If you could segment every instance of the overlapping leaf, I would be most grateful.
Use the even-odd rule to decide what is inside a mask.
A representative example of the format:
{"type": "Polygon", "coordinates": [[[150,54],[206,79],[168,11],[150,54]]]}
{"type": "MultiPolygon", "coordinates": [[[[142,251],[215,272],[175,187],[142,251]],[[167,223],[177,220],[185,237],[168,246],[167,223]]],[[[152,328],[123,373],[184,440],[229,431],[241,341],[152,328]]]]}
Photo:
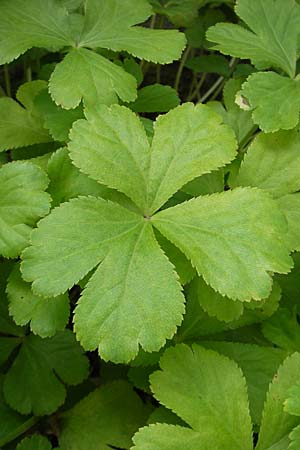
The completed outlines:
{"type": "Polygon", "coordinates": [[[51,338],[42,339],[38,336],[30,335],[25,338],[21,348],[13,364],[5,376],[4,385],[4,396],[7,403],[14,409],[23,414],[28,414],[32,412],[36,415],[41,415],[50,414],[63,404],[66,396],[66,389],[62,382],[71,385],[79,384],[88,374],[88,361],[78,343],[76,342],[75,337],[68,329],[63,332],[60,332],[51,338]],[[20,384],[20,377],[22,381],[20,384]]]}
{"type": "Polygon", "coordinates": [[[59,440],[60,445],[63,450],[72,450],[76,441],[76,450],[109,450],[112,446],[127,449],[131,447],[131,438],[135,431],[141,426],[145,424],[149,410],[142,402],[138,396],[127,382],[123,381],[116,381],[107,384],[94,391],[78,403],[71,409],[63,413],[60,419],[61,429],[59,440]]]}
{"type": "Polygon", "coordinates": [[[192,348],[182,344],[166,351],[160,362],[161,371],[156,372],[150,376],[152,390],[156,398],[164,405],[173,411],[192,428],[187,428],[180,426],[161,424],[154,424],[140,430],[134,437],[134,450],[154,450],[158,448],[162,450],[192,450],[196,449],[211,450],[212,446],[216,450],[230,450],[234,449],[252,450],[252,426],[249,411],[246,384],[241,371],[235,363],[227,358],[197,345],[193,345],[192,348]]]}
{"type": "Polygon", "coordinates": [[[0,252],[3,256],[12,258],[17,257],[20,253],[28,244],[31,231],[37,220],[48,213],[50,206],[50,196],[44,192],[48,184],[48,179],[45,173],[36,166],[30,163],[22,162],[14,162],[0,167],[0,252]]]}

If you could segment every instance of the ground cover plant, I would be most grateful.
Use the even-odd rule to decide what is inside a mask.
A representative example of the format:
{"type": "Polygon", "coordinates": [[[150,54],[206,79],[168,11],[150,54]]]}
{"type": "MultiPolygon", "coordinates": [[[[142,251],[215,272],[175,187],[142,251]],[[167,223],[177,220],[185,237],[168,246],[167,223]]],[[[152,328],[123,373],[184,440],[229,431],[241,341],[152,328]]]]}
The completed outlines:
{"type": "Polygon", "coordinates": [[[5,450],[300,450],[300,138],[299,127],[300,101],[299,66],[300,2],[291,0],[25,0],[0,0],[0,449],[5,450]]]}

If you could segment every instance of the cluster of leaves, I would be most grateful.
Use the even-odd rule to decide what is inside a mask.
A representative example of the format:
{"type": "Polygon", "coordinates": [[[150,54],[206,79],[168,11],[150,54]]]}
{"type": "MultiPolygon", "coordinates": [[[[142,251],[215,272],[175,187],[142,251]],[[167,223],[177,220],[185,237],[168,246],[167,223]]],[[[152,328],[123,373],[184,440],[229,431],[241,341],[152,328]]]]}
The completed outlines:
{"type": "Polygon", "coordinates": [[[4,450],[106,450],[110,449],[161,450],[297,450],[300,446],[300,226],[300,79],[298,73],[300,6],[296,0],[219,0],[0,0],[0,327],[0,447],[4,450]]]}

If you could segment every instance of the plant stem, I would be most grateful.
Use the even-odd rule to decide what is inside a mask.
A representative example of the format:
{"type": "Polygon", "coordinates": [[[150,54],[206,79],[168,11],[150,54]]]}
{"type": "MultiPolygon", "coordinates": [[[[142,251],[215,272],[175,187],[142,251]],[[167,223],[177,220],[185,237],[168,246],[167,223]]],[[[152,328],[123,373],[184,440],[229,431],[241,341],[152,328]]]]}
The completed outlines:
{"type": "Polygon", "coordinates": [[[200,98],[199,103],[202,103],[209,98],[211,94],[213,94],[215,90],[219,87],[219,85],[223,82],[224,78],[225,77],[221,76],[216,81],[204,95],[200,98]]]}
{"type": "Polygon", "coordinates": [[[184,52],[179,65],[176,76],[174,84],[174,87],[177,92],[179,87],[181,77],[185,63],[192,47],[188,46],[187,47],[184,52]]]}
{"type": "Polygon", "coordinates": [[[4,66],[4,74],[5,84],[6,92],[7,96],[11,97],[12,95],[11,89],[11,85],[8,66],[6,63],[4,66]]]}

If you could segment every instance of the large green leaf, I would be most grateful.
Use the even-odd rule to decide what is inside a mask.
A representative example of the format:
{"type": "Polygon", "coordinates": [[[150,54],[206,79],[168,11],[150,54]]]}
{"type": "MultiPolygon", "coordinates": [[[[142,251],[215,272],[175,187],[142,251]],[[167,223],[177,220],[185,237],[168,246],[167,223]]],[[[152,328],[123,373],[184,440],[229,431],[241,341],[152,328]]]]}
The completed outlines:
{"type": "Polygon", "coordinates": [[[246,82],[242,86],[241,94],[242,104],[241,106],[247,110],[251,110],[253,122],[259,125],[262,130],[267,133],[277,131],[281,129],[289,130],[295,127],[299,121],[300,101],[299,102],[300,90],[300,80],[287,78],[272,72],[260,72],[250,75],[246,82]],[[246,103],[245,101],[242,97],[246,98],[246,103]],[[246,108],[243,104],[246,104],[246,108]]]}
{"type": "Polygon", "coordinates": [[[15,148],[52,141],[52,139],[47,131],[43,126],[43,123],[40,117],[32,114],[18,103],[12,99],[7,97],[0,98],[0,113],[1,117],[0,130],[0,151],[9,150],[15,148]]]}
{"type": "Polygon", "coordinates": [[[283,216],[273,200],[262,191],[250,188],[242,188],[204,197],[200,197],[160,212],[152,218],[153,225],[172,242],[189,258],[208,284],[222,294],[234,299],[245,301],[253,299],[259,300],[268,296],[272,285],[272,280],[269,273],[274,272],[285,273],[289,271],[292,261],[283,242],[283,236],[286,230],[286,223],[283,216]]]}
{"type": "Polygon", "coordinates": [[[269,192],[275,197],[280,197],[284,195],[298,191],[300,188],[300,180],[299,176],[300,166],[300,155],[299,151],[300,141],[300,130],[293,130],[291,131],[280,131],[276,133],[268,134],[260,133],[255,139],[249,147],[242,163],[237,177],[235,181],[235,185],[259,187],[269,192]]]}
{"type": "Polygon", "coordinates": [[[94,391],[78,403],[71,409],[63,413],[60,418],[61,430],[59,441],[62,450],[73,450],[76,444],[76,450],[110,450],[112,446],[128,450],[131,445],[131,438],[134,433],[141,426],[145,424],[148,413],[148,408],[143,404],[141,400],[128,383],[124,381],[114,381],[103,386],[94,391]]]}
{"type": "Polygon", "coordinates": [[[25,162],[14,162],[0,167],[0,252],[3,256],[12,258],[17,257],[20,253],[28,244],[31,231],[37,220],[48,213],[50,206],[50,198],[48,194],[44,192],[48,184],[48,179],[45,173],[35,165],[25,162]]]}
{"type": "Polygon", "coordinates": [[[283,3],[279,0],[253,0],[250,2],[247,0],[239,0],[235,8],[237,15],[243,20],[250,30],[235,24],[230,24],[220,23],[212,27],[208,31],[207,36],[209,40],[217,43],[215,48],[226,54],[241,58],[250,59],[259,69],[273,67],[280,68],[292,77],[295,73],[300,20],[300,8],[294,0],[285,0],[284,9],[282,9],[283,3]]]}
{"type": "Polygon", "coordinates": [[[134,438],[134,450],[155,450],[159,448],[165,450],[197,450],[201,447],[201,450],[234,450],[252,450],[252,426],[249,411],[246,384],[241,371],[235,363],[227,358],[197,345],[190,347],[182,344],[167,350],[160,361],[161,371],[156,372],[150,376],[152,390],[156,398],[164,405],[173,411],[193,429],[169,425],[152,425],[139,431],[134,438]]]}
{"type": "Polygon", "coordinates": [[[169,63],[176,59],[179,59],[182,51],[185,45],[185,38],[183,33],[179,33],[178,30],[155,30],[133,25],[144,22],[153,12],[147,0],[140,0],[137,2],[133,0],[88,0],[86,7],[85,25],[80,40],[80,45],[91,48],[99,47],[106,48],[116,51],[126,51],[131,54],[140,58],[162,64],[169,63]]]}
{"type": "Polygon", "coordinates": [[[293,428],[300,423],[299,417],[293,416],[284,411],[284,402],[287,398],[290,387],[297,383],[299,381],[300,373],[300,353],[294,353],[293,355],[288,357],[279,368],[277,373],[274,377],[268,392],[263,413],[258,443],[256,449],[261,450],[267,449],[278,442],[291,432],[293,428]]]}
{"type": "Polygon", "coordinates": [[[49,299],[42,298],[32,293],[30,284],[24,282],[21,277],[19,264],[16,264],[10,275],[6,289],[9,301],[9,311],[15,322],[19,325],[23,326],[30,322],[30,328],[32,332],[44,338],[55,335],[57,331],[63,330],[67,324],[70,312],[68,294],[49,299]]]}
{"type": "Polygon", "coordinates": [[[58,48],[76,44],[71,32],[70,23],[70,17],[64,7],[60,6],[58,2],[54,0],[24,0],[2,0],[0,6],[0,15],[1,19],[0,30],[0,64],[8,63],[32,47],[58,48]]]}
{"type": "Polygon", "coordinates": [[[184,300],[179,282],[171,264],[160,249],[153,235],[151,225],[146,223],[141,225],[116,242],[111,244],[108,254],[88,283],[76,309],[75,316],[75,328],[77,336],[85,349],[92,350],[98,347],[100,355],[105,359],[109,359],[115,362],[127,362],[138,354],[139,344],[148,352],[159,350],[164,344],[166,339],[170,338],[175,334],[176,328],[181,322],[184,309],[184,300]]]}
{"type": "Polygon", "coordinates": [[[64,332],[60,332],[51,338],[42,339],[38,336],[30,335],[25,338],[19,353],[12,366],[6,374],[4,384],[4,396],[7,403],[14,409],[23,414],[27,414],[32,412],[36,415],[52,414],[57,408],[63,404],[66,396],[66,389],[62,382],[71,385],[79,384],[88,374],[88,361],[71,331],[65,330],[64,332]]]}

